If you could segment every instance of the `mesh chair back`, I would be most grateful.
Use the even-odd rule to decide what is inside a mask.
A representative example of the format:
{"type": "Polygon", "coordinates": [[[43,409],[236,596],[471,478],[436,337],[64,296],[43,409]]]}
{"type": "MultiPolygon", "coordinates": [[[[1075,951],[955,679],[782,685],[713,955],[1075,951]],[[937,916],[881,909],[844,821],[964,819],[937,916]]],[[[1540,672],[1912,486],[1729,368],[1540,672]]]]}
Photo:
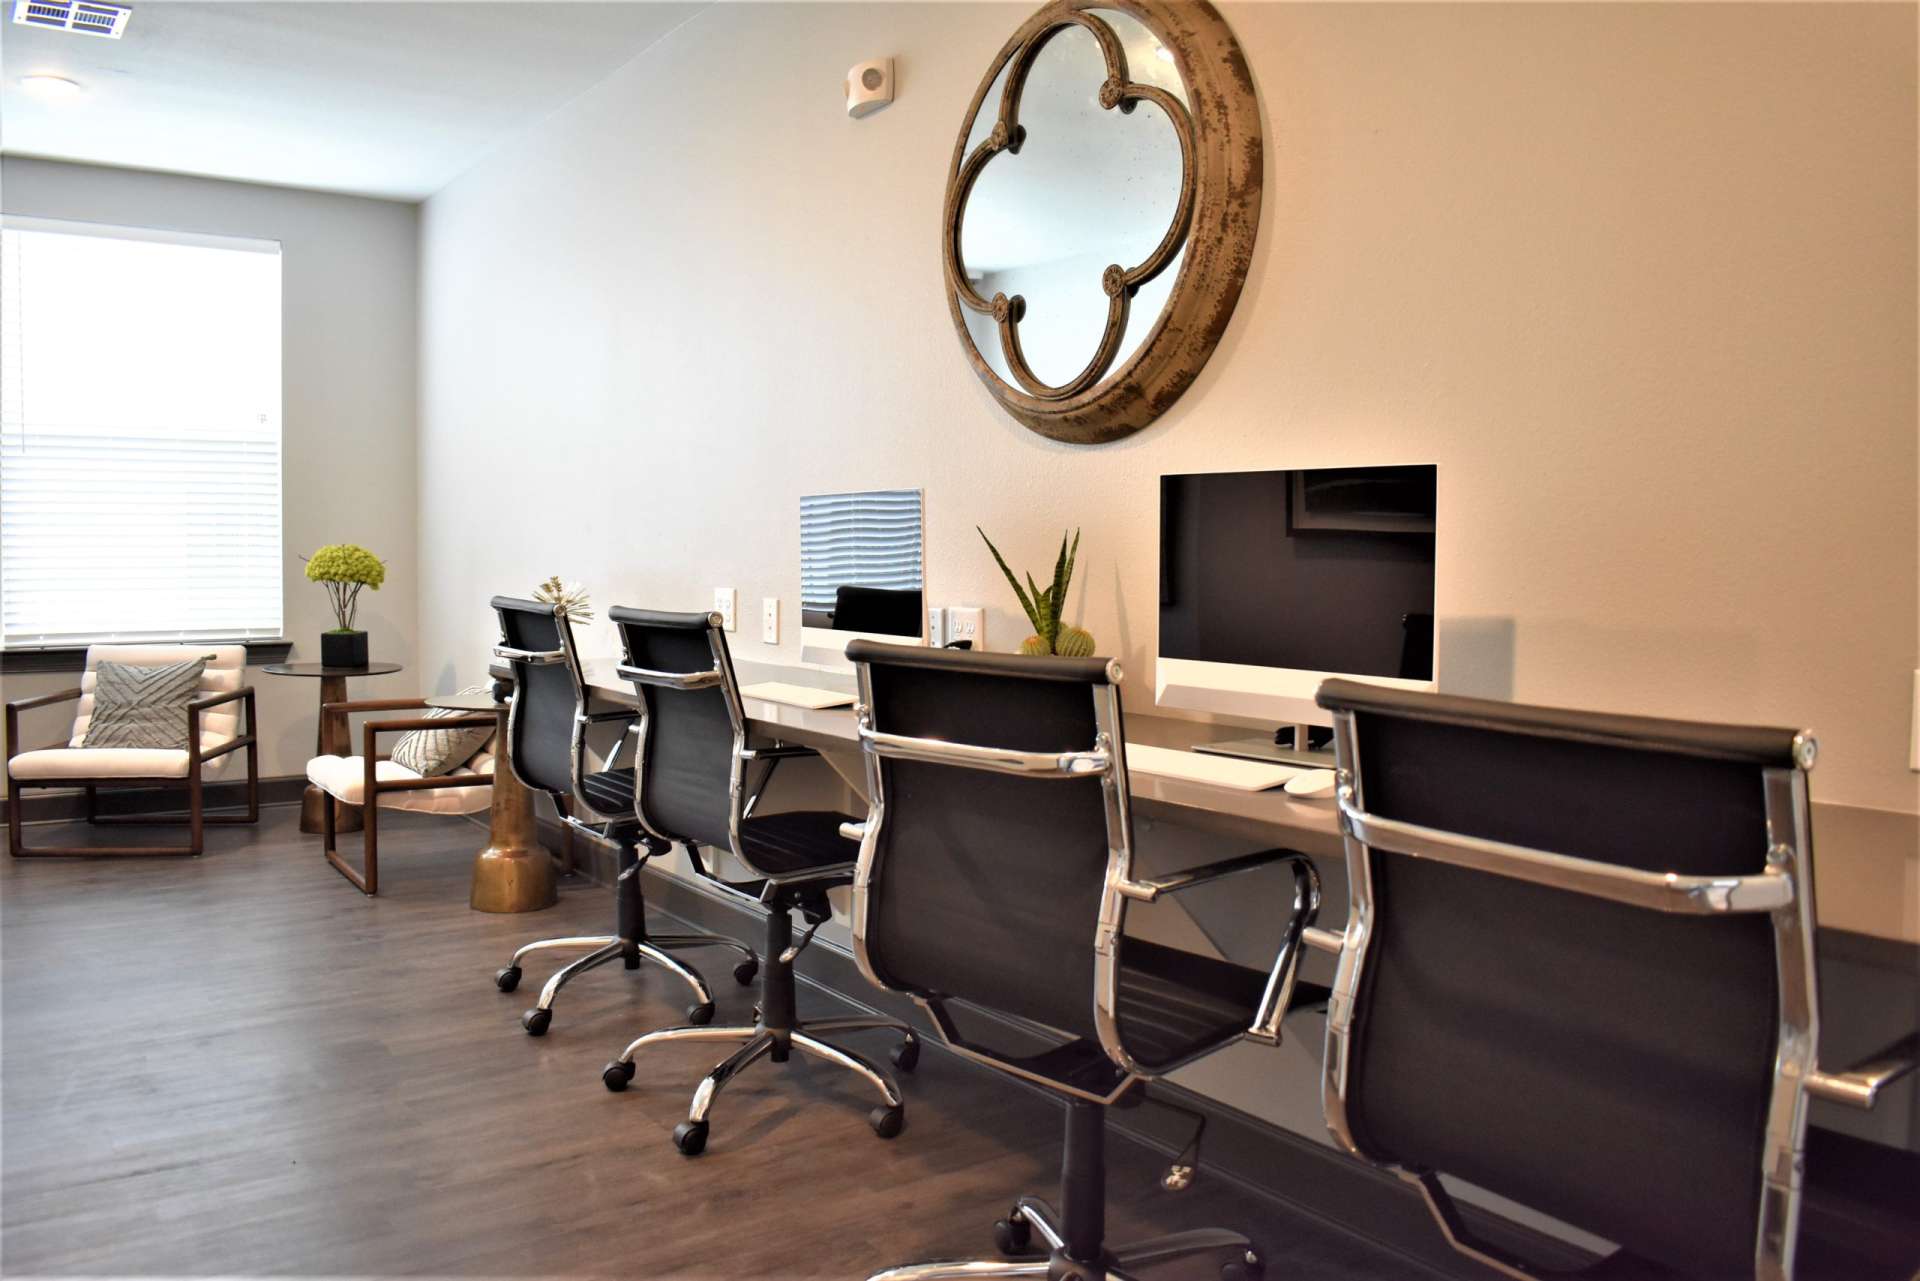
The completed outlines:
{"type": "MultiPolygon", "coordinates": [[[[1698,1276],[1752,1275],[1780,1009],[1773,921],[1769,914],[1679,915],[1367,846],[1374,924],[1361,969],[1348,1062],[1346,1121],[1355,1146],[1378,1161],[1454,1175],[1698,1276]]],[[[1686,875],[1751,876],[1765,872],[1770,841],[1765,773],[1794,768],[1795,734],[1589,714],[1394,691],[1335,680],[1318,697],[1335,715],[1343,767],[1354,770],[1357,812],[1629,869],[1686,875]]],[[[1801,890],[1811,885],[1810,862],[1801,862],[1801,890]]]]}
{"type": "Polygon", "coordinates": [[[510,754],[515,774],[526,786],[564,797],[572,794],[572,746],[575,716],[581,705],[582,681],[572,649],[570,625],[552,604],[498,596],[491,603],[499,618],[503,646],[535,654],[564,655],[561,661],[539,662],[509,658],[515,677],[514,703],[509,718],[510,754]]]}
{"type": "Polygon", "coordinates": [[[687,677],[721,671],[721,680],[699,688],[677,689],[636,681],[646,716],[636,791],[636,806],[647,828],[669,838],[732,851],[732,784],[736,730],[731,700],[736,697],[723,633],[707,613],[665,613],[617,606],[608,612],[620,635],[626,666],[687,677]]]}
{"type": "MultiPolygon", "coordinates": [[[[1101,777],[1026,778],[956,765],[880,757],[877,764],[884,808],[869,881],[865,940],[869,961],[885,983],[918,993],[955,997],[1084,1037],[1094,1037],[1095,933],[1108,862],[1107,810],[1101,777]]],[[[1108,694],[1107,660],[1031,659],[855,641],[846,652],[861,666],[873,729],[881,733],[1029,752],[1086,752],[1098,742],[1096,699],[1108,694]]]]}

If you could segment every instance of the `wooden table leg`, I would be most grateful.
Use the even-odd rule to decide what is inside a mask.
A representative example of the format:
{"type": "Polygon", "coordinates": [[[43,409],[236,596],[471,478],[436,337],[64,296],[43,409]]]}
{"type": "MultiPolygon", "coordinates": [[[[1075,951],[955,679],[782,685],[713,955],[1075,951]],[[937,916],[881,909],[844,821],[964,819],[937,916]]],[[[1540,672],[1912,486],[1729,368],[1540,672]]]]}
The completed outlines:
{"type": "Polygon", "coordinates": [[[551,855],[539,844],[531,796],[512,771],[503,712],[496,735],[489,846],[475,858],[469,906],[478,911],[500,913],[536,911],[552,906],[557,900],[556,878],[551,855]]]}
{"type": "MultiPolygon", "coordinates": [[[[319,678],[319,712],[316,733],[316,756],[343,754],[344,717],[329,714],[324,710],[327,704],[347,701],[347,689],[345,676],[324,676],[319,678]]],[[[327,794],[310,782],[303,791],[300,830],[308,834],[321,834],[324,828],[322,805],[327,803],[327,794]]],[[[359,831],[365,825],[360,807],[335,802],[335,832],[359,831]]]]}

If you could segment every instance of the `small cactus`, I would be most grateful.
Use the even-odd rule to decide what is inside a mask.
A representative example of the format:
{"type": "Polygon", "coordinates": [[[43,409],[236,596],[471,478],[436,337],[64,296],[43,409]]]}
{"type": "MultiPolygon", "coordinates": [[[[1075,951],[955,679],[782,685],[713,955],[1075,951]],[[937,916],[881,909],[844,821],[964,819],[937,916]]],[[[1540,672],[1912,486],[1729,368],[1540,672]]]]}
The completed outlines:
{"type": "Polygon", "coordinates": [[[1058,655],[1079,657],[1092,656],[1095,646],[1094,638],[1084,629],[1061,623],[1061,617],[1077,556],[1079,530],[1073,532],[1071,546],[1064,531],[1051,585],[1041,589],[1029,573],[1025,588],[984,532],[976,527],[1014,591],[1036,632],[1020,644],[1019,653],[1028,656],[1058,655]]]}
{"type": "Polygon", "coordinates": [[[1064,624],[1057,633],[1054,648],[1054,654],[1069,657],[1091,657],[1094,653],[1095,645],[1094,638],[1086,629],[1064,624]]]}

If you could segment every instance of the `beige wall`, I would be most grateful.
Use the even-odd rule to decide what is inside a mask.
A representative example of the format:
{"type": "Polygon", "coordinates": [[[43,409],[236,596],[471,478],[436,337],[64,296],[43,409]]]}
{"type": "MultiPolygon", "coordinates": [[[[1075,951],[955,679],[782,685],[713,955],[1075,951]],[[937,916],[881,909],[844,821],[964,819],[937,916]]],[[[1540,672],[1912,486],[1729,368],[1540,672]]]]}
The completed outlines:
{"type": "MultiPolygon", "coordinates": [[[[9,157],[0,162],[0,207],[9,213],[271,239],[283,244],[283,535],[286,554],[284,620],[296,660],[318,660],[318,633],[333,625],[323,591],[304,579],[299,556],[326,542],[359,541],[384,558],[390,574],[382,591],[363,594],[358,624],[371,633],[373,656],[414,665],[417,660],[416,458],[417,206],[209,180],[9,157]]],[[[264,775],[301,775],[312,752],[318,682],[265,676],[255,668],[248,675],[258,691],[264,775]]],[[[72,686],[73,674],[0,676],[6,700],[72,686]]],[[[62,737],[61,711],[27,713],[22,739],[35,747],[62,737]]],[[[416,676],[412,673],[356,684],[355,695],[392,696],[411,691],[416,676]]]]}
{"type": "Polygon", "coordinates": [[[1064,524],[1086,530],[1073,610],[1128,667],[1133,705],[1151,702],[1157,477],[1167,471],[1430,460],[1441,466],[1440,601],[1445,686],[1552,703],[1815,727],[1825,747],[1814,790],[1820,799],[1914,812],[1920,789],[1906,768],[1909,685],[1916,658],[1915,10],[1910,6],[1228,5],[1266,110],[1267,189],[1251,277],[1226,339],[1191,392],[1149,431],[1104,449],[1057,447],[1006,419],[972,378],[949,326],[936,247],[946,162],[976,77],[1027,8],[981,4],[717,5],[427,202],[422,217],[421,481],[422,645],[432,683],[476,676],[493,633],[484,600],[556,572],[586,581],[597,602],[704,608],[716,584],[740,589],[743,658],[796,657],[798,496],[869,485],[926,488],[932,599],[988,604],[990,646],[1009,649],[1026,631],[974,532],[980,522],[1018,563],[1043,564],[1064,524]],[[883,53],[898,58],[900,100],[870,120],[849,122],[838,98],[845,67],[883,53]],[[752,622],[764,594],[783,597],[784,643],[766,648],[752,622]]]}

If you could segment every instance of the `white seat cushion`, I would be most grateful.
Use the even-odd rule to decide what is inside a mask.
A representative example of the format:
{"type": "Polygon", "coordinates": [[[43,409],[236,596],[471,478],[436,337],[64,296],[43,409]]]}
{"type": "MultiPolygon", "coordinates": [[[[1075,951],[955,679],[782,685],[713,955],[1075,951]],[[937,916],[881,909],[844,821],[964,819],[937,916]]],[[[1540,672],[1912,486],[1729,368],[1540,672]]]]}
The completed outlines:
{"type": "MultiPolygon", "coordinates": [[[[11,775],[20,779],[160,778],[186,778],[189,754],[184,750],[141,748],[52,748],[25,752],[11,759],[11,775]]],[[[202,776],[212,771],[209,764],[202,776]]]]}
{"type": "MultiPolygon", "coordinates": [[[[463,814],[485,810],[491,805],[491,784],[386,792],[379,795],[380,807],[424,813],[463,814]]],[[[362,757],[319,756],[308,761],[307,774],[309,781],[342,802],[355,805],[364,804],[365,763],[362,757]]],[[[491,754],[483,754],[442,777],[454,778],[478,776],[492,778],[494,760],[491,754]]],[[[420,774],[388,759],[375,762],[376,778],[383,782],[420,779],[420,774]]]]}

